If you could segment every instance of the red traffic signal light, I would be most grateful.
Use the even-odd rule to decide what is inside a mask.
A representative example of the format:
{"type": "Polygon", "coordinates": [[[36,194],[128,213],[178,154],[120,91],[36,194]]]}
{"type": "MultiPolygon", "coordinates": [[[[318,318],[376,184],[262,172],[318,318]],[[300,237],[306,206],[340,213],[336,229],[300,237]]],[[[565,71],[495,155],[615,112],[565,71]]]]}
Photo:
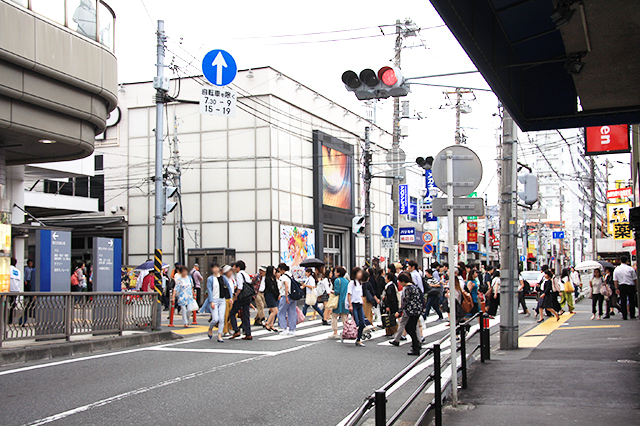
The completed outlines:
{"type": "Polygon", "coordinates": [[[388,66],[386,66],[381,68],[378,72],[378,77],[382,83],[388,86],[394,86],[398,81],[398,79],[394,70],[394,69],[388,66]]]}

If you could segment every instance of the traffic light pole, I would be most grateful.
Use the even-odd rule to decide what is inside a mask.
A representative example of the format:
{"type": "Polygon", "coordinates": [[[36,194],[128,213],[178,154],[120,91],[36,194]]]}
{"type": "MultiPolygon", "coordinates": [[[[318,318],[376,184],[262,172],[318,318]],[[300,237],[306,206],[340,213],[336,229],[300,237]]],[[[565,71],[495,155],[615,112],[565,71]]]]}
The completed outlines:
{"type": "Polygon", "coordinates": [[[164,197],[163,186],[163,128],[164,100],[165,90],[163,89],[164,69],[164,45],[165,39],[164,24],[164,20],[158,20],[157,27],[157,80],[154,85],[156,88],[156,102],[155,155],[155,200],[154,233],[154,262],[155,284],[161,288],[162,254],[162,232],[163,210],[164,197]]]}
{"type": "MultiPolygon", "coordinates": [[[[392,225],[395,231],[394,237],[394,247],[391,251],[391,262],[399,262],[399,185],[400,183],[398,178],[394,177],[392,188],[393,212],[393,221],[392,225]]],[[[392,154],[394,166],[401,170],[402,168],[399,164],[400,120],[400,102],[399,97],[394,97],[393,128],[392,154]]],[[[394,51],[394,66],[400,68],[401,62],[402,38],[402,26],[400,20],[396,20],[396,39],[394,51]]]]}
{"type": "Polygon", "coordinates": [[[519,332],[517,312],[517,287],[519,274],[517,252],[517,154],[517,128],[508,111],[503,108],[502,133],[502,140],[503,144],[502,155],[501,191],[500,224],[501,239],[500,243],[501,259],[500,302],[500,348],[504,350],[517,349],[519,332]]]}
{"type": "Polygon", "coordinates": [[[365,126],[365,133],[364,164],[364,168],[365,210],[365,263],[367,266],[371,266],[372,255],[371,238],[371,213],[370,192],[372,176],[371,171],[371,159],[372,161],[370,145],[371,145],[369,136],[370,128],[365,126]]]}

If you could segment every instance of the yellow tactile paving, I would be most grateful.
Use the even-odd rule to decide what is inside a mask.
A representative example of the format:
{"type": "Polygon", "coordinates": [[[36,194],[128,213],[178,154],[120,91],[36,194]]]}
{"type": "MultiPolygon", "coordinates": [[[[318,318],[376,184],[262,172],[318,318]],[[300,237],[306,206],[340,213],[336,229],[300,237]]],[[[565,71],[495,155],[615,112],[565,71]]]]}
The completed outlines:
{"type": "Polygon", "coordinates": [[[552,318],[548,319],[523,335],[522,337],[533,336],[549,335],[550,334],[571,318],[575,314],[568,313],[564,313],[559,320],[552,318]]]}
{"type": "Polygon", "coordinates": [[[521,348],[532,348],[536,347],[548,336],[544,335],[541,335],[543,336],[523,336],[519,338],[518,346],[521,348]]]}
{"type": "Polygon", "coordinates": [[[565,330],[584,329],[588,329],[609,328],[618,328],[621,326],[619,325],[595,325],[593,326],[574,326],[560,327],[559,330],[565,330]]]}
{"type": "Polygon", "coordinates": [[[174,332],[172,333],[183,335],[187,335],[207,332],[208,330],[208,326],[190,326],[187,328],[182,327],[184,326],[179,326],[170,331],[174,332]]]}

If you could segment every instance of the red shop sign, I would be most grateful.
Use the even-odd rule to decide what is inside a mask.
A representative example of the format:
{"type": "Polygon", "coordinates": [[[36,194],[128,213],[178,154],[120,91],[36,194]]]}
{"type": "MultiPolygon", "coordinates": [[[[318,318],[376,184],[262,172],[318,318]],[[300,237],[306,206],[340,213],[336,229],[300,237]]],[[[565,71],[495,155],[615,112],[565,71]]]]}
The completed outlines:
{"type": "Polygon", "coordinates": [[[586,128],[586,155],[594,155],[616,153],[626,153],[631,151],[629,136],[629,127],[626,123],[622,125],[616,125],[589,127],[586,128]]]}

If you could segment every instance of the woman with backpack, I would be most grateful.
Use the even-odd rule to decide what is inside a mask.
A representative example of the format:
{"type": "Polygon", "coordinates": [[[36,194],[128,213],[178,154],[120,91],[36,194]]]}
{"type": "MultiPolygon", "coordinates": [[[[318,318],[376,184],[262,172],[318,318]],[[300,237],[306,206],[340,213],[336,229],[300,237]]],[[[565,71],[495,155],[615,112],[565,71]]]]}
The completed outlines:
{"type": "Polygon", "coordinates": [[[214,263],[211,266],[211,276],[208,277],[207,282],[207,293],[208,297],[204,304],[210,306],[211,319],[208,332],[209,339],[212,339],[213,335],[213,328],[217,326],[218,328],[218,336],[217,341],[222,344],[223,326],[226,316],[226,300],[230,299],[229,289],[220,273],[220,268],[218,264],[214,263]]]}
{"type": "Polygon", "coordinates": [[[491,282],[490,295],[489,297],[490,301],[490,305],[488,310],[488,314],[490,318],[494,318],[497,313],[498,308],[500,304],[500,287],[501,281],[500,276],[500,272],[501,271],[497,270],[493,273],[493,277],[491,282]]]}
{"type": "Polygon", "coordinates": [[[478,311],[478,269],[471,269],[468,274],[466,286],[467,291],[471,294],[472,299],[473,303],[473,307],[469,313],[473,315],[478,311]]]}
{"type": "Polygon", "coordinates": [[[295,335],[297,320],[296,301],[289,298],[291,291],[292,277],[288,274],[289,268],[285,263],[280,263],[278,266],[278,270],[280,277],[278,284],[279,294],[278,321],[284,335],[295,335]]]}
{"type": "Polygon", "coordinates": [[[340,337],[338,334],[338,317],[340,317],[343,325],[347,322],[349,311],[346,305],[348,287],[349,281],[345,278],[346,272],[346,268],[340,266],[335,269],[335,275],[336,277],[333,283],[333,288],[332,293],[339,297],[337,308],[333,309],[331,316],[332,319],[331,324],[334,334],[329,337],[335,339],[340,337]]]}
{"type": "Polygon", "coordinates": [[[361,341],[362,337],[362,333],[365,327],[363,304],[363,290],[361,282],[363,277],[363,272],[359,267],[355,267],[352,271],[351,276],[352,280],[348,283],[347,297],[349,309],[358,328],[358,330],[355,345],[361,347],[365,346],[361,341]]]}

